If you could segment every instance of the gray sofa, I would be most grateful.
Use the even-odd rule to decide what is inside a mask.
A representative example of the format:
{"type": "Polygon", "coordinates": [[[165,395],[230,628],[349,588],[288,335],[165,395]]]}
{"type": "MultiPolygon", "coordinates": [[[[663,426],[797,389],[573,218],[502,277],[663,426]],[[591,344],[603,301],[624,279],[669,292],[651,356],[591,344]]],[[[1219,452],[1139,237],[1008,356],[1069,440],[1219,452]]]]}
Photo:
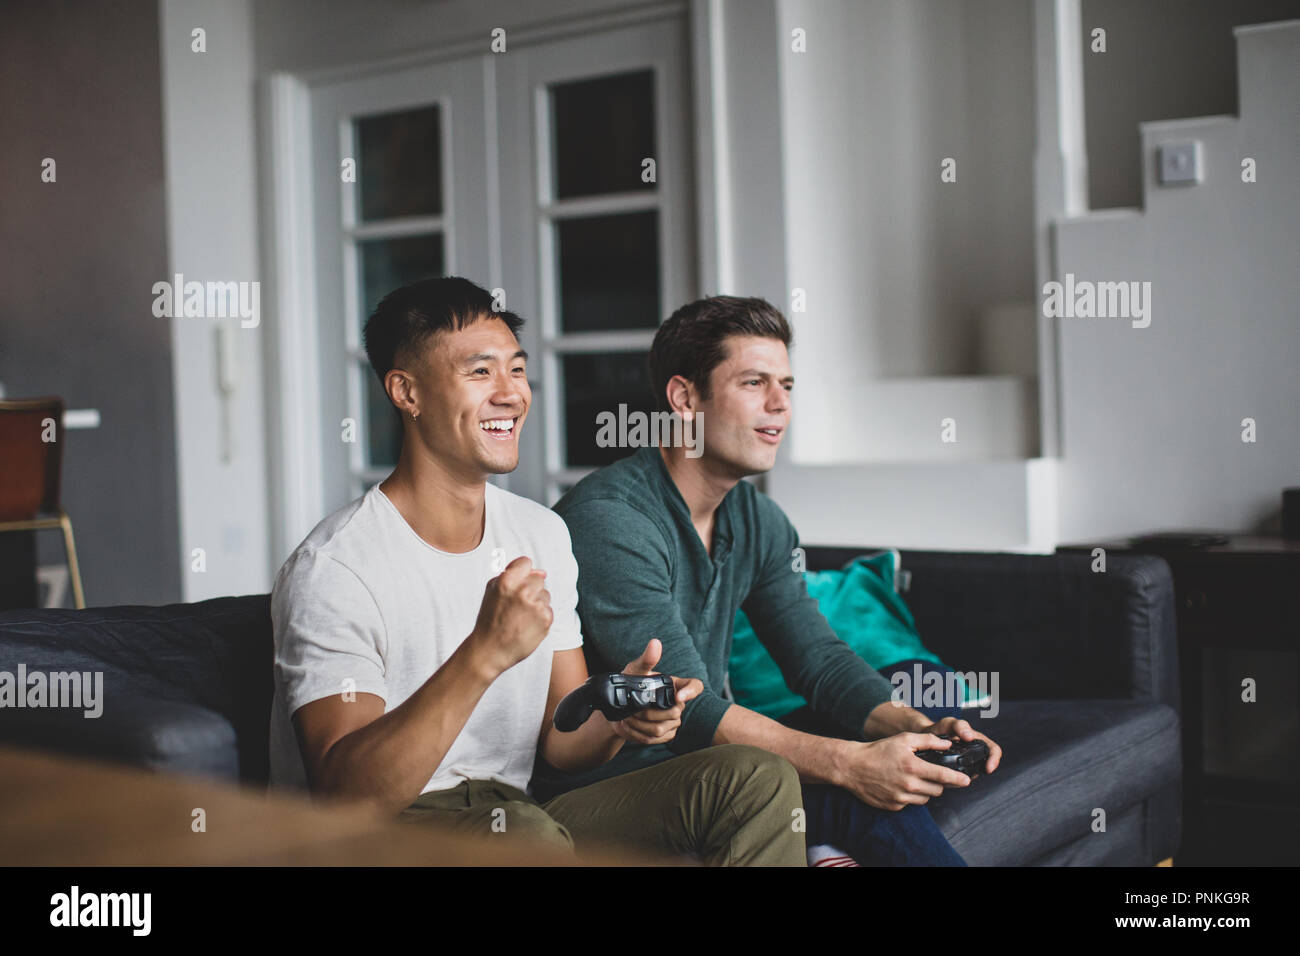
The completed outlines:
{"type": "MultiPolygon", "coordinates": [[[[1106,573],[1092,573],[1088,556],[902,551],[902,566],[912,574],[907,599],[926,645],[955,669],[999,672],[1000,714],[972,722],[1004,747],[1003,765],[995,774],[930,802],[931,811],[956,850],[973,865],[1150,865],[1177,852],[1181,828],[1181,765],[1178,683],[1172,579],[1166,562],[1150,556],[1110,556],[1106,573]],[[1098,809],[1104,811],[1105,831],[1095,829],[1098,809]]],[[[0,612],[0,671],[101,671],[104,676],[103,715],[89,720],[71,709],[0,708],[0,741],[93,756],[169,771],[205,774],[264,787],[268,772],[267,735],[272,687],[269,595],[257,595],[167,606],[0,612]]],[[[871,548],[806,548],[809,569],[836,567],[871,548]]]]}
{"type": "MultiPolygon", "coordinates": [[[[1001,704],[996,717],[972,719],[972,724],[1004,748],[1002,766],[992,775],[929,802],[931,813],[951,844],[972,865],[1150,865],[1176,854],[1181,836],[1181,777],[1180,708],[1173,580],[1167,563],[1156,557],[1109,555],[1105,573],[1093,573],[1088,554],[1036,555],[902,551],[902,567],[911,574],[906,599],[926,646],[957,671],[997,671],[1001,704]]],[[[809,570],[836,568],[870,548],[807,548],[809,570]]]]}

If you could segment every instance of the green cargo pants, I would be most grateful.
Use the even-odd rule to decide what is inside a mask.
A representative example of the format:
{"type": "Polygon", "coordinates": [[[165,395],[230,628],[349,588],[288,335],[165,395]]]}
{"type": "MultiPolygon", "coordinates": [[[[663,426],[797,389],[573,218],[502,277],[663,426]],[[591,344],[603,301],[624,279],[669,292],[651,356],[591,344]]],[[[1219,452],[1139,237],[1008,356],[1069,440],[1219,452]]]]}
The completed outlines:
{"type": "Polygon", "coordinates": [[[470,833],[511,837],[568,851],[637,849],[660,855],[686,855],[710,865],[806,865],[806,847],[801,819],[802,797],[797,771],[785,759],[750,745],[712,746],[636,771],[574,790],[540,804],[525,792],[495,780],[471,780],[449,789],[424,793],[400,815],[402,820],[470,833]]]}

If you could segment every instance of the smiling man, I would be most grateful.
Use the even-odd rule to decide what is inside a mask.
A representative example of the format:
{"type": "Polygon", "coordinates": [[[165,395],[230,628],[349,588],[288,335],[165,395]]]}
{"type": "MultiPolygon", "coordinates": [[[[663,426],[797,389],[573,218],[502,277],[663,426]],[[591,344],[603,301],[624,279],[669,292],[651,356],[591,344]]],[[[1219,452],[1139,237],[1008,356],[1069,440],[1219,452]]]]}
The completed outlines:
{"type": "Polygon", "coordinates": [[[891,702],[893,687],[834,634],[794,567],[798,536],[781,509],[742,478],[771,470],[791,417],[790,327],[780,312],[761,299],[721,296],[695,301],[677,310],[658,330],[650,354],[651,379],[660,408],[702,423],[701,454],[690,457],[683,448],[646,448],[584,479],[554,506],[568,525],[581,572],[579,609],[591,660],[603,668],[653,637],[663,642],[662,666],[670,673],[700,678],[705,690],[687,705],[675,740],[655,745],[632,744],[601,768],[573,776],[540,764],[535,782],[540,793],[555,793],[611,775],[674,761],[718,745],[746,743],[786,757],[803,779],[808,843],[836,845],[862,864],[964,865],[923,805],[946,788],[970,785],[967,775],[921,760],[916,751],[951,747],[943,735],[985,739],[991,752],[984,771],[995,770],[1002,754],[998,746],[952,714],[935,721],[922,712],[891,702]],[[791,689],[808,700],[811,712],[833,735],[799,731],[731,702],[726,687],[733,621],[742,607],[791,689]]]}
{"type": "MultiPolygon", "coordinates": [[[[577,568],[563,521],[545,508],[488,483],[489,476],[514,471],[531,402],[524,352],[515,336],[523,321],[511,313],[494,311],[490,294],[463,278],[439,278],[408,285],[384,297],[365,327],[366,352],[388,398],[403,416],[403,442],[399,462],[387,479],[320,523],[282,566],[272,594],[276,683],[271,724],[272,782],[307,786],[320,796],[365,801],[406,820],[562,849],[619,845],[717,863],[804,865],[804,839],[789,824],[801,801],[797,777],[789,763],[757,747],[733,747],[578,789],[540,804],[527,790],[536,756],[572,772],[602,765],[629,741],[652,746],[674,739],[684,705],[703,689],[699,679],[674,679],[678,703],[672,709],[649,709],[614,723],[596,712],[578,730],[561,734],[551,722],[558,701],[588,678],[576,605],[577,568]]],[[[611,669],[652,673],[662,646],[649,639],[635,654],[611,669]]]]}

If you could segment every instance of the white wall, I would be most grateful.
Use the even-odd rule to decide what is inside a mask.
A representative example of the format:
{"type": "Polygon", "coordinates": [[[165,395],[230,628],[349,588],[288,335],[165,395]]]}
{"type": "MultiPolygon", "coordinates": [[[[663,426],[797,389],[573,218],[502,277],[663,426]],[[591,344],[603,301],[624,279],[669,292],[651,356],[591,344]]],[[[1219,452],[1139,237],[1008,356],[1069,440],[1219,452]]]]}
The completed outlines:
{"type": "Polygon", "coordinates": [[[508,31],[603,12],[630,9],[646,4],[641,0],[545,0],[443,0],[413,3],[406,0],[260,0],[254,3],[253,41],[256,47],[256,64],[259,75],[274,70],[307,72],[390,57],[427,52],[429,48],[480,37],[487,51],[491,30],[500,26],[508,31]]]}
{"type": "Polygon", "coordinates": [[[1115,319],[1064,319],[1060,321],[1062,358],[1062,535],[1069,540],[1190,526],[1243,530],[1276,529],[1281,487],[1300,485],[1300,432],[1294,419],[1300,404],[1300,163],[1300,20],[1285,26],[1243,28],[1239,33],[1240,117],[1145,124],[1142,135],[1144,211],[1089,216],[1058,229],[1058,269],[1079,279],[1151,281],[1153,309],[1151,325],[1143,330],[1115,319]],[[1196,187],[1159,187],[1153,179],[1154,151],[1159,143],[1193,140],[1203,143],[1205,181],[1196,187]],[[1258,182],[1242,183],[1239,163],[1247,155],[1258,162],[1258,182]],[[1241,421],[1249,416],[1257,421],[1257,442],[1243,444],[1241,421]]]}
{"type": "Polygon", "coordinates": [[[1086,135],[1089,153],[1088,188],[1091,209],[1140,207],[1142,186],[1139,127],[1142,122],[1197,116],[1236,114],[1239,108],[1233,26],[1300,18],[1300,0],[1118,0],[1080,0],[1084,37],[1097,27],[1107,31],[1106,52],[1085,52],[1082,59],[1086,108],[1086,135]]]}
{"type": "MultiPolygon", "coordinates": [[[[807,313],[789,313],[795,327],[795,417],[789,445],[836,416],[874,418],[873,426],[911,420],[915,407],[891,408],[891,396],[906,397],[911,387],[864,389],[872,379],[981,373],[978,318],[984,309],[1033,300],[1033,58],[1030,5],[1022,0],[970,5],[894,0],[866,4],[825,0],[775,0],[776,57],[779,74],[786,287],[774,301],[788,311],[792,287],[807,291],[807,313]],[[957,159],[957,182],[940,182],[940,163],[946,156],[957,159]],[[791,30],[806,30],[807,53],[791,52],[791,30]]],[[[793,464],[788,446],[766,484],[808,542],[1023,549],[1051,547],[1038,517],[1050,469],[1024,460],[965,463],[814,466],[793,464]]],[[[836,460],[819,437],[816,442],[819,460],[836,460]]],[[[860,437],[883,431],[856,427],[848,428],[860,437]]],[[[1005,403],[991,399],[986,409],[995,414],[1005,403]]],[[[1022,434],[1020,413],[1007,427],[1022,434]]],[[[959,417],[973,410],[963,405],[950,410],[959,417]]],[[[931,423],[937,444],[940,415],[931,423]]],[[[1023,334],[1034,335],[1030,318],[1023,334]]]]}
{"type": "Polygon", "coordinates": [[[779,0],[779,22],[787,255],[790,286],[808,290],[808,313],[793,316],[800,336],[800,363],[819,375],[849,378],[975,373],[976,316],[985,306],[1033,298],[1032,235],[1033,66],[1028,2],[1011,0],[976,5],[890,0],[863,4],[842,0],[779,0]],[[946,156],[956,159],[957,182],[940,182],[940,163],[946,156]],[[798,27],[807,31],[807,53],[790,51],[791,32],[798,27]]]}
{"type": "MultiPolygon", "coordinates": [[[[171,273],[182,273],[188,281],[260,281],[251,12],[249,0],[213,4],[194,0],[160,0],[160,17],[169,263],[171,273]],[[206,30],[206,52],[192,52],[191,30],[206,30]]],[[[173,318],[172,357],[179,492],[182,590],[186,601],[269,590],[273,574],[267,544],[268,513],[263,384],[263,350],[270,317],[264,307],[258,327],[246,328],[236,319],[173,318]],[[217,387],[216,326],[221,321],[230,331],[237,360],[236,387],[227,413],[217,387]],[[220,437],[226,413],[233,445],[229,462],[223,459],[220,437]],[[194,571],[193,550],[202,549],[205,572],[194,571]]]]}

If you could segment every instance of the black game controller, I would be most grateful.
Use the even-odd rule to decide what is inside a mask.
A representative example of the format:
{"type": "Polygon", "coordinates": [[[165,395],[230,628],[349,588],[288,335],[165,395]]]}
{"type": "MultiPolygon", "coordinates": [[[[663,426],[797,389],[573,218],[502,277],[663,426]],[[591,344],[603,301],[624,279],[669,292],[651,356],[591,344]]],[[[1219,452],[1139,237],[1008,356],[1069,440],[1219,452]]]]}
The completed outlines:
{"type": "Polygon", "coordinates": [[[617,673],[592,675],[586,682],[563,698],[556,708],[553,720],[555,728],[563,733],[575,731],[584,724],[594,711],[599,710],[609,721],[618,721],[647,708],[667,709],[673,707],[676,701],[672,678],[664,675],[633,675],[617,673]]]}
{"type": "Polygon", "coordinates": [[[952,746],[946,750],[919,750],[915,752],[917,757],[928,762],[964,773],[970,776],[983,772],[984,766],[989,754],[988,747],[983,740],[964,741],[954,735],[948,735],[943,738],[952,741],[952,746]]]}

